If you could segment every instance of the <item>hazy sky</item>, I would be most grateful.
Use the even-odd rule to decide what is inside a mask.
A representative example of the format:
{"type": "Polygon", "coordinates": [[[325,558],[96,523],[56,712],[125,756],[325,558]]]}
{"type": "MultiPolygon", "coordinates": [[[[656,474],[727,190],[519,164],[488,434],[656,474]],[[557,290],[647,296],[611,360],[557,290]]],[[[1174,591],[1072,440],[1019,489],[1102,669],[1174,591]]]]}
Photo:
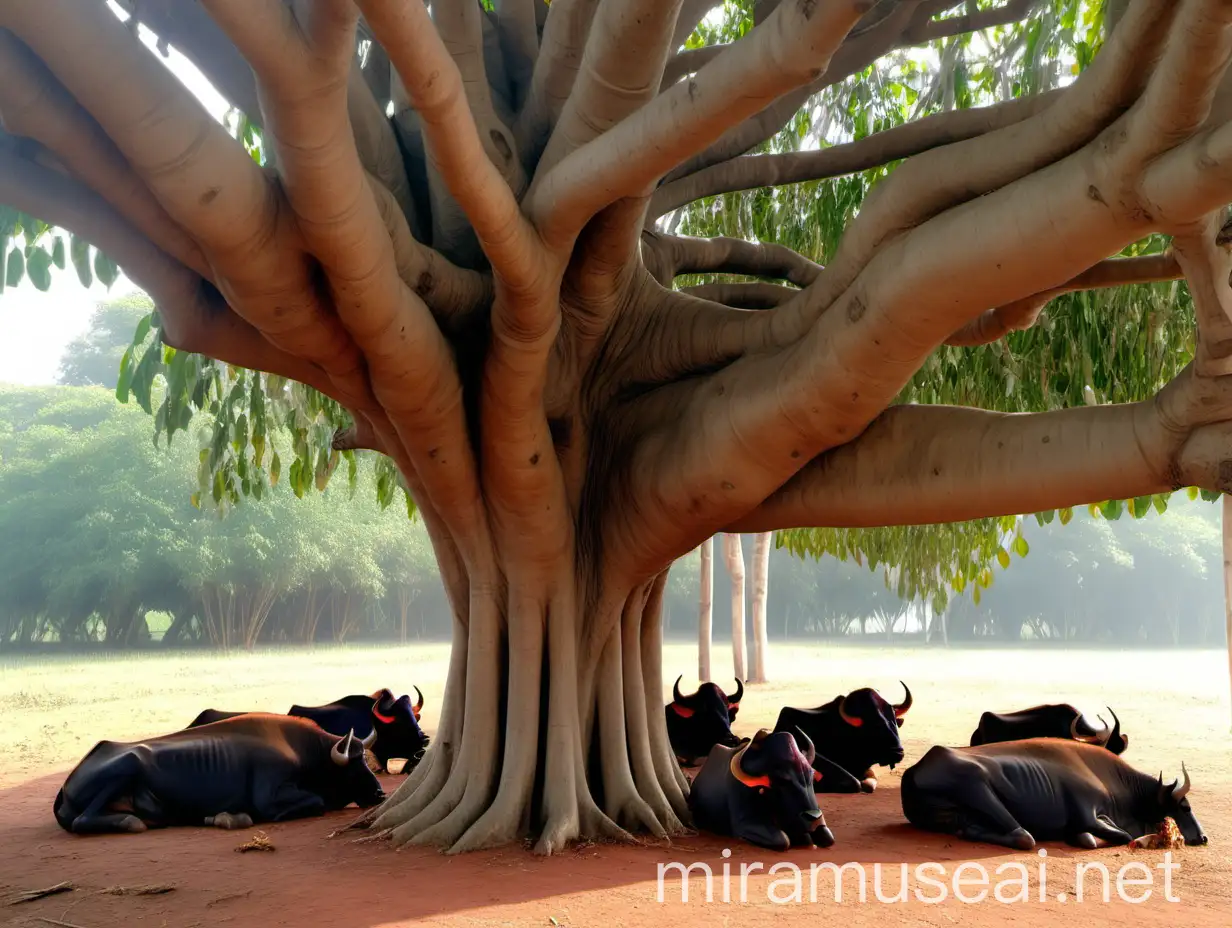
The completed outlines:
{"type": "MultiPolygon", "coordinates": [[[[64,272],[53,267],[52,284],[47,293],[41,293],[26,279],[18,288],[6,288],[0,296],[0,383],[32,385],[53,383],[65,346],[85,330],[92,312],[99,301],[133,292],[137,287],[122,274],[109,291],[96,281],[89,290],[82,287],[70,263],[64,272]]],[[[197,68],[172,49],[168,59],[154,53],[198,98],[209,112],[221,121],[228,108],[226,101],[208,82],[197,68]]],[[[142,27],[139,37],[152,49],[155,44],[154,35],[142,27]]],[[[111,3],[119,18],[126,19],[126,15],[111,3]]]]}

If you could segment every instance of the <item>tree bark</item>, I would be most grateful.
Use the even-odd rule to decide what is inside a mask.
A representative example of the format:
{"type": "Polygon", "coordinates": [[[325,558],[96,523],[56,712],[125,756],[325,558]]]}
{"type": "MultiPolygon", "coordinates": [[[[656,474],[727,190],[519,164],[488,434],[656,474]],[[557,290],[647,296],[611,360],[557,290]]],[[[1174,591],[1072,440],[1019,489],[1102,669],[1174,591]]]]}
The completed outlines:
{"type": "Polygon", "coordinates": [[[712,681],[711,655],[713,616],[713,538],[709,538],[699,547],[700,565],[699,591],[698,650],[698,679],[703,682],[712,681]]]}
{"type": "Polygon", "coordinates": [[[731,601],[731,633],[733,660],[733,668],[735,676],[742,681],[746,679],[746,646],[745,607],[746,603],[745,576],[746,572],[740,535],[736,533],[724,533],[723,538],[725,560],[730,579],[731,601]]]}
{"type": "Polygon", "coordinates": [[[752,619],[753,630],[751,671],[747,681],[751,683],[766,683],[768,679],[766,665],[769,647],[767,629],[767,610],[769,583],[769,562],[773,535],[771,531],[756,534],[754,541],[753,570],[752,619]]]}
{"type": "Polygon", "coordinates": [[[1222,528],[1223,564],[1225,599],[1225,617],[1226,645],[1228,656],[1230,691],[1232,691],[1232,497],[1225,493],[1222,497],[1222,528]]]}

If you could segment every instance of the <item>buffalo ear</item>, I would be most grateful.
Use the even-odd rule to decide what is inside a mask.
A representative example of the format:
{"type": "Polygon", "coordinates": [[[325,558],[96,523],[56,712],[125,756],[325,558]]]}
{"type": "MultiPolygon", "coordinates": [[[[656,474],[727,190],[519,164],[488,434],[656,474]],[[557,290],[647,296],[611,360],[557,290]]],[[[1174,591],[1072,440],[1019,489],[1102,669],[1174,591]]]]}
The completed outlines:
{"type": "Polygon", "coordinates": [[[679,704],[679,703],[674,702],[670,704],[670,708],[679,716],[683,718],[690,718],[695,714],[693,709],[679,704]]]}
{"type": "Polygon", "coordinates": [[[904,724],[904,719],[900,717],[896,717],[895,721],[898,728],[902,728],[904,724]]]}

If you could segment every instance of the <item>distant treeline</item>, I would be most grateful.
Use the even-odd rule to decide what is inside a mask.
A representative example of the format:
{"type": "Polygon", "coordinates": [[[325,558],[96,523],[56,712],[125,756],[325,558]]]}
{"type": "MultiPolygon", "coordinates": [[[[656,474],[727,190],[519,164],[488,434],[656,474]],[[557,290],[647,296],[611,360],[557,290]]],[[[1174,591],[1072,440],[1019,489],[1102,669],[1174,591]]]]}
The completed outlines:
{"type": "MultiPolygon", "coordinates": [[[[355,493],[338,479],[323,493],[296,499],[283,480],[258,503],[246,503],[221,520],[190,505],[198,466],[196,445],[180,436],[170,449],[152,446],[152,420],[137,408],[118,404],[108,390],[95,387],[7,388],[0,388],[0,648],[190,646],[245,648],[256,644],[441,639],[450,635],[450,615],[425,531],[399,504],[381,511],[372,489],[371,460],[361,461],[355,493]]],[[[1042,639],[1125,644],[1214,645],[1224,641],[1218,506],[1186,502],[1179,493],[1167,515],[1107,522],[1080,512],[1068,527],[1027,525],[1032,553],[1001,571],[976,606],[968,595],[953,602],[944,618],[901,600],[885,583],[885,569],[834,560],[797,560],[784,551],[772,552],[768,614],[772,638],[874,636],[945,641],[1042,639]]],[[[677,639],[696,635],[698,559],[693,553],[673,568],[666,596],[665,633],[677,639]]],[[[714,600],[715,640],[729,637],[730,588],[721,558],[716,558],[714,600]]]]}

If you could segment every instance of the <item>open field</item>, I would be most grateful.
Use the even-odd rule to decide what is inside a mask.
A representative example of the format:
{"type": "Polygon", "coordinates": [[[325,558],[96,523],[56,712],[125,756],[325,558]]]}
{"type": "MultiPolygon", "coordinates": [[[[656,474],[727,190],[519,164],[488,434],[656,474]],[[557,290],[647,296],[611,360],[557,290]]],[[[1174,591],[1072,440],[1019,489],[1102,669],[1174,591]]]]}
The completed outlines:
{"type": "MultiPolygon", "coordinates": [[[[102,838],[77,838],[62,833],[51,818],[51,802],[65,772],[99,739],[129,739],[184,726],[201,708],[282,710],[386,686],[403,693],[416,683],[425,693],[424,723],[431,733],[438,715],[448,651],[445,645],[213,655],[0,659],[0,900],[0,924],[47,925],[39,916],[89,928],[107,925],[276,925],[393,928],[404,924],[577,926],[804,925],[841,917],[845,925],[1061,923],[1226,925],[1232,915],[1232,744],[1226,658],[1218,652],[932,650],[773,644],[770,685],[747,688],[737,729],[742,735],[772,725],[781,704],[815,705],[860,685],[875,685],[893,702],[901,697],[900,679],[910,684],[917,700],[903,731],[908,766],[934,743],[965,744],[982,708],[1014,709],[1042,701],[1071,701],[1094,712],[1112,704],[1132,740],[1127,758],[1140,768],[1176,776],[1184,759],[1194,779],[1193,804],[1211,840],[1209,847],[1179,850],[1172,888],[1180,903],[1166,903],[1157,869],[1152,897],[1142,905],[1100,901],[1100,877],[1090,874],[1086,902],[1060,904],[1055,895],[1073,889],[1076,860],[1103,862],[1113,871],[1132,860],[1158,864],[1160,852],[1099,851],[1078,855],[1061,846],[1049,846],[1047,903],[878,903],[870,866],[867,904],[857,902],[855,877],[846,877],[843,903],[833,901],[833,879],[821,878],[817,903],[807,902],[809,862],[884,864],[883,891],[893,898],[900,884],[899,863],[940,862],[951,875],[960,861],[979,861],[992,873],[1006,862],[1023,861],[1034,875],[1041,859],[914,832],[903,820],[896,787],[904,768],[881,772],[882,788],[870,796],[823,796],[820,803],[839,842],[831,850],[783,855],[804,870],[805,902],[778,906],[767,900],[768,876],[750,876],[747,903],[725,903],[717,881],[714,903],[699,900],[705,884],[694,878],[689,903],[680,903],[679,878],[669,883],[666,903],[656,901],[656,866],[670,861],[733,865],[733,896],[741,862],[776,863],[775,854],[701,835],[667,846],[580,848],[552,860],[538,859],[519,849],[454,857],[324,837],[352,814],[266,828],[278,849],[274,854],[233,854],[247,836],[192,829],[102,838]],[[9,893],[65,881],[77,883],[78,891],[11,908],[2,904],[9,893]],[[173,882],[176,892],[148,897],[98,895],[104,886],[173,882]]],[[[665,699],[678,672],[685,690],[695,685],[695,648],[672,644],[665,649],[665,699]]],[[[716,650],[717,683],[730,688],[728,653],[716,650]]]]}

